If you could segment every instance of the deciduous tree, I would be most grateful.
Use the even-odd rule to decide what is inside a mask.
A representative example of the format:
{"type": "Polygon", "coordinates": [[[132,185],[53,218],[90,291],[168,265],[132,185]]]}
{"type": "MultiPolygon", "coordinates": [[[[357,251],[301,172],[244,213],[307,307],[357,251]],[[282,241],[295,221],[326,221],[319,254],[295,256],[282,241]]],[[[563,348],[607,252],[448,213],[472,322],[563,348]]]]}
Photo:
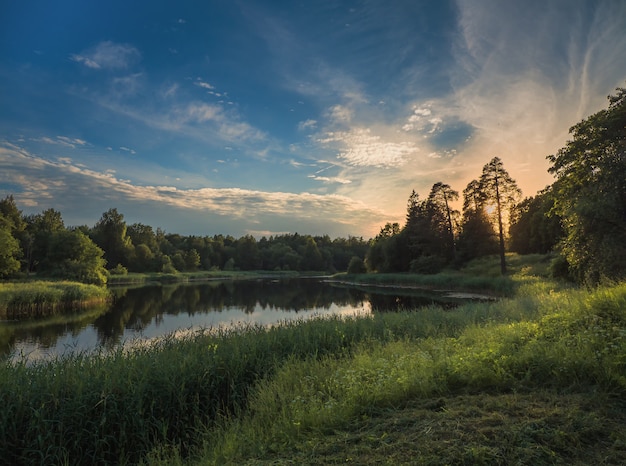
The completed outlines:
{"type": "Polygon", "coordinates": [[[615,96],[609,96],[609,106],[585,119],[570,129],[572,139],[554,155],[547,156],[552,165],[549,171],[557,176],[553,187],[556,201],[555,210],[561,215],[566,235],[562,243],[562,250],[569,264],[574,277],[581,281],[596,284],[604,279],[617,280],[626,278],[626,189],[626,89],[618,88],[615,96]]]}

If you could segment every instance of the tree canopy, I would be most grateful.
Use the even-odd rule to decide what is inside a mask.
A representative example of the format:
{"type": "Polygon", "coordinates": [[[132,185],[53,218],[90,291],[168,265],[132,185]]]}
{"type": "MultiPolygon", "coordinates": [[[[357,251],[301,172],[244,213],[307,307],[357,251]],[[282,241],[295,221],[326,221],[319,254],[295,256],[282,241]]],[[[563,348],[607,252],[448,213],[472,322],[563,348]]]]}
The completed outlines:
{"type": "Polygon", "coordinates": [[[618,88],[615,96],[609,96],[609,106],[581,121],[570,129],[571,139],[556,154],[547,156],[552,165],[549,171],[557,177],[553,186],[555,201],[554,211],[562,218],[565,235],[561,244],[563,253],[569,264],[571,273],[577,280],[593,284],[606,280],[618,280],[626,278],[626,193],[626,89],[618,88]]]}
{"type": "Polygon", "coordinates": [[[506,274],[505,245],[505,234],[504,225],[507,215],[516,203],[521,195],[521,191],[515,182],[504,168],[501,158],[495,157],[485,165],[478,183],[478,197],[483,206],[493,211],[493,215],[496,220],[498,229],[501,273],[506,274]]]}

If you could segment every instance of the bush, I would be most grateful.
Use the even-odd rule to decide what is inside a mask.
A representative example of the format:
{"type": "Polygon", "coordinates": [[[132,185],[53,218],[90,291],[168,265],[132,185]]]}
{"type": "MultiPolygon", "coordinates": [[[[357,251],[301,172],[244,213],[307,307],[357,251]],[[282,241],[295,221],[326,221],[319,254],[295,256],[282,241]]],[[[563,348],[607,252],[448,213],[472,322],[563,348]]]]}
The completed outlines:
{"type": "Polygon", "coordinates": [[[551,261],[549,269],[550,276],[555,279],[559,279],[572,280],[570,273],[568,260],[563,256],[559,255],[551,261]]]}
{"type": "Polygon", "coordinates": [[[353,256],[350,261],[348,266],[347,273],[351,274],[355,274],[366,273],[366,267],[364,261],[360,258],[356,256],[353,256]]]}
{"type": "Polygon", "coordinates": [[[127,275],[128,273],[128,269],[122,265],[118,263],[117,266],[112,269],[108,270],[111,275],[127,275]]]}
{"type": "Polygon", "coordinates": [[[442,270],[445,265],[445,260],[438,256],[422,256],[418,258],[411,261],[410,266],[410,270],[412,273],[425,274],[434,274],[438,273],[442,270]]]}

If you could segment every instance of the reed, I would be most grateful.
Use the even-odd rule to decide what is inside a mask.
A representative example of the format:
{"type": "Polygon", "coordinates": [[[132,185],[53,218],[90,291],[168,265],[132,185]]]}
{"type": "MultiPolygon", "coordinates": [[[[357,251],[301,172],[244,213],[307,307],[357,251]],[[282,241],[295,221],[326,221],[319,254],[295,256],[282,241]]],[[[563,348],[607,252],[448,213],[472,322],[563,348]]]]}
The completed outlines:
{"type": "Polygon", "coordinates": [[[44,317],[80,310],[92,305],[106,302],[109,298],[109,293],[105,288],[93,285],[64,281],[31,281],[33,282],[16,283],[12,282],[0,283],[0,319],[15,320],[44,317]]]}
{"type": "Polygon", "coordinates": [[[226,279],[245,279],[268,278],[292,278],[300,275],[298,272],[292,271],[217,271],[207,271],[168,273],[130,273],[122,275],[114,275],[110,276],[107,282],[109,286],[114,285],[132,285],[154,283],[182,283],[226,279]]]}

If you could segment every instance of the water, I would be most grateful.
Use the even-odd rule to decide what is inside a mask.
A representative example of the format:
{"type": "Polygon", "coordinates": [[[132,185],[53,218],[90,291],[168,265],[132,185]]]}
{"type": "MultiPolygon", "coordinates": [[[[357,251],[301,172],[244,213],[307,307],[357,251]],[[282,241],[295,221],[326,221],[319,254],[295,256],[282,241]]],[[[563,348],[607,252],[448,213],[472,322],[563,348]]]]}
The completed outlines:
{"type": "Polygon", "coordinates": [[[0,322],[0,355],[16,360],[24,357],[31,361],[56,357],[71,352],[114,348],[119,345],[202,329],[250,324],[271,325],[282,321],[332,315],[366,315],[376,312],[396,311],[400,309],[414,309],[437,302],[452,304],[454,300],[444,298],[443,294],[411,290],[382,290],[375,292],[333,284],[317,279],[218,281],[188,284],[159,285],[113,289],[115,298],[113,303],[89,309],[77,314],[30,322],[0,322]]]}

